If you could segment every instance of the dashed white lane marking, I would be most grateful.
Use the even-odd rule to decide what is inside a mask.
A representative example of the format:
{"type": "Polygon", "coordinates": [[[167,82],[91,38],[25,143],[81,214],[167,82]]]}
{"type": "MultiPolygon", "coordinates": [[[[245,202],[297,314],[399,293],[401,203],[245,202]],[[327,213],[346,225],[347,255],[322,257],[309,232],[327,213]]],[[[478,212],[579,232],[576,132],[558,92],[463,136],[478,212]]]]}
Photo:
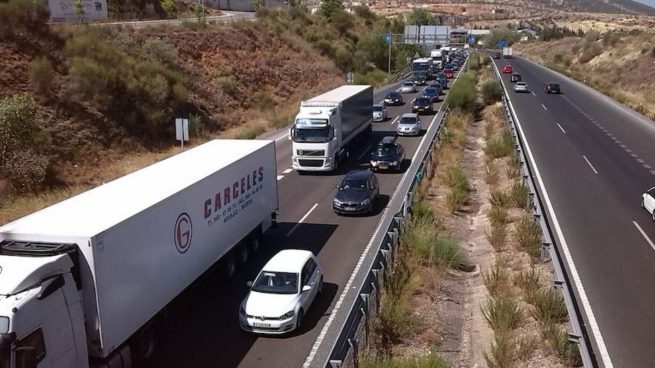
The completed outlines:
{"type": "Polygon", "coordinates": [[[649,172],[653,175],[655,175],[655,170],[650,170],[649,172]]]}
{"type": "Polygon", "coordinates": [[[369,145],[369,146],[365,148],[365,149],[357,158],[357,160],[359,160],[363,158],[369,151],[369,150],[373,147],[369,145]]]}
{"type": "Polygon", "coordinates": [[[537,96],[536,95],[532,90],[531,93],[533,96],[537,96]]]}
{"type": "Polygon", "coordinates": [[[563,128],[559,123],[556,123],[556,124],[563,133],[566,134],[566,132],[563,128]]]}
{"type": "Polygon", "coordinates": [[[652,169],[652,166],[648,164],[643,164],[642,166],[647,169],[652,169]]]}
{"type": "Polygon", "coordinates": [[[653,242],[643,230],[640,226],[636,221],[632,221],[635,226],[648,243],[651,247],[654,251],[655,249],[655,245],[653,242]]]}
{"type": "Polygon", "coordinates": [[[318,205],[318,203],[315,203],[305,215],[300,219],[296,225],[295,224],[286,235],[288,237],[300,226],[313,211],[318,205]]]}
{"type": "Polygon", "coordinates": [[[546,111],[548,110],[544,104],[541,104],[542,108],[546,111]]]}
{"type": "Polygon", "coordinates": [[[284,169],[283,174],[287,174],[293,171],[293,169],[291,168],[289,168],[285,170],[284,169]]]}
{"type": "Polygon", "coordinates": [[[583,155],[584,160],[585,160],[595,174],[598,175],[598,172],[591,163],[585,155],[583,155]]]}
{"type": "Polygon", "coordinates": [[[395,124],[395,123],[399,118],[401,116],[397,116],[396,118],[392,120],[390,124],[392,125],[395,124]]]}
{"type": "Polygon", "coordinates": [[[645,162],[643,159],[639,158],[638,158],[635,160],[641,164],[644,164],[645,162]]]}
{"type": "Polygon", "coordinates": [[[282,179],[283,177],[284,179],[284,175],[277,175],[277,179],[278,181],[282,179]]]}

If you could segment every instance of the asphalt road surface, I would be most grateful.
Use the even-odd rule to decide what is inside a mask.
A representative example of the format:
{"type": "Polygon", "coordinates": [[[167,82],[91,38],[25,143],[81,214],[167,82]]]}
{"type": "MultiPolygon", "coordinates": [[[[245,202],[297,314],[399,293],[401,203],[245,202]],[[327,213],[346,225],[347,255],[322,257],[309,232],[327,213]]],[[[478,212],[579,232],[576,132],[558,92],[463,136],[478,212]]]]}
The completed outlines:
{"type": "MultiPolygon", "coordinates": [[[[605,362],[617,367],[655,367],[655,297],[655,289],[651,284],[655,279],[655,226],[650,215],[640,207],[641,193],[655,185],[655,123],[581,84],[521,58],[494,61],[499,68],[510,63],[531,89],[530,93],[514,93],[507,73],[502,76],[551,201],[564,238],[598,327],[595,331],[587,325],[587,330],[597,338],[601,336],[607,349],[605,362]],[[561,84],[563,95],[545,94],[544,87],[546,82],[556,82],[561,84]]],[[[596,351],[596,355],[602,361],[602,351],[596,351]]]]}
{"type": "MultiPolygon", "coordinates": [[[[301,367],[363,251],[372,236],[381,216],[403,173],[378,173],[381,197],[373,216],[339,217],[332,212],[332,201],[338,184],[346,172],[352,169],[368,167],[369,153],[385,135],[394,135],[398,116],[411,110],[410,101],[418,94],[405,94],[405,106],[388,107],[389,120],[374,123],[374,132],[353,145],[349,161],[341,163],[338,172],[300,175],[291,169],[291,142],[287,139],[285,131],[276,132],[270,138],[276,140],[279,193],[279,228],[268,232],[261,250],[239,269],[238,274],[231,281],[211,277],[186,292],[173,307],[167,324],[161,332],[160,348],[152,363],[152,367],[253,367],[282,368],[301,367]],[[238,325],[238,306],[248,292],[246,282],[253,279],[268,259],[278,251],[285,248],[307,249],[317,254],[325,275],[324,291],[308,311],[302,329],[288,336],[278,337],[257,336],[242,331],[238,325]]],[[[400,137],[399,142],[404,146],[408,160],[412,158],[423,136],[415,137],[400,137]]],[[[380,102],[387,92],[399,88],[400,82],[375,92],[374,102],[380,102]]],[[[433,121],[434,115],[421,115],[424,131],[433,121]]],[[[441,103],[435,103],[435,113],[441,103]]]]}

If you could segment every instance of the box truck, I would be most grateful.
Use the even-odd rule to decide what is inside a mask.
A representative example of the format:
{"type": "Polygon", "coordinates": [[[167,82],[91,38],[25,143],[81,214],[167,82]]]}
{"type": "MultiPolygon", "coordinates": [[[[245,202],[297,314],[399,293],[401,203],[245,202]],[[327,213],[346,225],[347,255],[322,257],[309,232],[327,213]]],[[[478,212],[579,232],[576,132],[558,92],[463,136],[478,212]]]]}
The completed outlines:
{"type": "Polygon", "coordinates": [[[226,269],[231,270],[236,256],[258,247],[259,237],[271,226],[273,213],[278,209],[275,149],[273,141],[214,140],[56,204],[0,227],[0,367],[23,368],[129,367],[141,359],[147,359],[155,351],[157,327],[164,315],[163,310],[172,300],[218,261],[227,261],[226,269]]]}
{"type": "Polygon", "coordinates": [[[512,49],[511,47],[504,47],[503,50],[503,58],[510,59],[508,58],[512,58],[513,54],[512,49]]]}
{"type": "Polygon", "coordinates": [[[349,156],[349,146],[357,136],[369,133],[372,129],[373,87],[367,85],[345,85],[301,103],[299,112],[290,131],[290,139],[292,139],[292,168],[298,171],[329,171],[336,170],[340,161],[349,156]]]}

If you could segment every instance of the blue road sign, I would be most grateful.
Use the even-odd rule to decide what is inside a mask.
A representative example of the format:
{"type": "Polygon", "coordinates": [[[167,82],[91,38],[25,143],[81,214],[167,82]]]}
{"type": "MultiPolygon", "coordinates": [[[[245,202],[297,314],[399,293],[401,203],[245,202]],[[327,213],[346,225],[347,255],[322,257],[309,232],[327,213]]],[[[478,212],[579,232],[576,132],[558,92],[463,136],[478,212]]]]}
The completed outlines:
{"type": "Polygon", "coordinates": [[[469,35],[468,38],[468,44],[473,45],[475,42],[475,37],[473,35],[469,35]]]}
{"type": "Polygon", "coordinates": [[[392,34],[390,33],[386,33],[384,36],[385,43],[389,44],[390,43],[392,42],[392,34]]]}
{"type": "Polygon", "coordinates": [[[499,40],[497,46],[498,44],[498,48],[502,48],[506,47],[506,41],[504,40],[499,40]]]}

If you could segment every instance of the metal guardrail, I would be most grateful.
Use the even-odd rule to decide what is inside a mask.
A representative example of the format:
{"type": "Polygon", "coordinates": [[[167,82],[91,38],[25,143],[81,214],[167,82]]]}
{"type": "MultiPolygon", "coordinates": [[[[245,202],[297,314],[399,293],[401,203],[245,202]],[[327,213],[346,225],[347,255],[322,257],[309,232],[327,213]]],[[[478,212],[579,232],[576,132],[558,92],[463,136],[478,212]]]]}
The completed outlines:
{"type": "MultiPolygon", "coordinates": [[[[193,25],[198,24],[199,20],[195,17],[190,18],[172,19],[150,20],[136,20],[112,22],[104,22],[88,23],[92,26],[106,27],[109,26],[124,26],[136,29],[148,27],[157,27],[162,26],[177,27],[181,27],[185,25],[193,25]]],[[[235,14],[231,13],[226,13],[225,15],[215,16],[206,16],[203,21],[207,24],[235,22],[242,20],[255,20],[256,18],[255,13],[239,13],[235,14]]],[[[60,25],[65,23],[56,23],[60,25]]]]}
{"type": "Polygon", "coordinates": [[[562,293],[569,316],[569,325],[568,332],[570,341],[577,343],[584,367],[598,367],[593,351],[589,350],[590,344],[589,337],[579,320],[583,320],[577,301],[574,297],[575,293],[567,275],[564,271],[564,266],[558,245],[554,240],[549,222],[550,214],[545,211],[542,202],[543,195],[539,190],[533,175],[534,170],[530,165],[524,151],[524,138],[517,127],[516,118],[510,106],[506,88],[502,82],[500,72],[492,59],[491,63],[494,68],[494,75],[500,84],[502,92],[502,99],[504,110],[514,142],[515,153],[520,163],[523,181],[529,188],[529,203],[532,208],[532,214],[542,230],[542,239],[541,260],[546,261],[550,259],[555,273],[553,287],[562,293]]]}
{"type": "MultiPolygon", "coordinates": [[[[398,245],[402,224],[410,211],[416,189],[423,178],[431,178],[434,174],[432,167],[434,147],[437,143],[449,110],[445,101],[439,109],[422,143],[418,148],[416,155],[399,184],[388,206],[389,210],[380,220],[380,224],[358,264],[352,279],[344,288],[345,297],[336,304],[350,305],[349,309],[338,309],[332,317],[336,326],[326,326],[321,333],[323,340],[317,349],[313,350],[304,367],[331,368],[358,367],[359,346],[369,344],[372,318],[379,312],[381,289],[384,284],[387,270],[392,266],[398,245]]],[[[459,70],[458,77],[466,69],[468,58],[459,70]]]]}
{"type": "Polygon", "coordinates": [[[412,71],[411,67],[406,67],[408,68],[403,69],[394,75],[391,80],[394,82],[404,79],[410,76],[412,71]]]}

